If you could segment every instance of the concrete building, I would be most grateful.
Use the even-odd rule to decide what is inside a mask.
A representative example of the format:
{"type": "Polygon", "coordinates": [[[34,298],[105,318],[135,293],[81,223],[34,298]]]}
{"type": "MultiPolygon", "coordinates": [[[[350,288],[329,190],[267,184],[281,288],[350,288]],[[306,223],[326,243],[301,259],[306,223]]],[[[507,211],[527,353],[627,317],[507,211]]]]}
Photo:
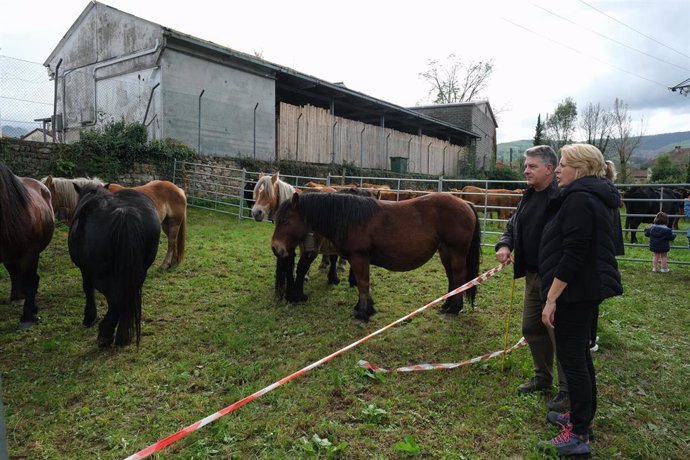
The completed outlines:
{"type": "Polygon", "coordinates": [[[481,137],[476,141],[476,166],[483,170],[489,169],[496,160],[496,130],[498,126],[489,101],[472,101],[460,103],[411,107],[412,110],[452,124],[469,131],[476,133],[481,137]]]}
{"type": "MultiPolygon", "coordinates": [[[[281,160],[277,133],[281,104],[318,107],[328,110],[331,115],[367,124],[383,141],[370,143],[378,149],[370,155],[386,155],[383,138],[389,136],[384,129],[419,137],[432,137],[452,146],[460,146],[453,155],[460,155],[482,137],[471,130],[354,91],[340,84],[331,83],[229,48],[176,31],[97,2],[90,2],[44,63],[56,82],[55,128],[61,140],[68,142],[78,139],[81,129],[97,127],[112,121],[142,122],[147,125],[150,139],[174,138],[206,155],[221,156],[248,156],[266,160],[281,160]]],[[[428,156],[437,154],[427,148],[428,156]]]]}

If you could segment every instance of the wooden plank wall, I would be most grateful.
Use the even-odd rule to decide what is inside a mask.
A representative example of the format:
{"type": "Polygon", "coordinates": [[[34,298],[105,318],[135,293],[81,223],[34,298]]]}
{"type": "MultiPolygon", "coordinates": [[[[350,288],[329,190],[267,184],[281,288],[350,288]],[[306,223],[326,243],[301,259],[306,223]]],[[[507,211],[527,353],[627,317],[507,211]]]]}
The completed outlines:
{"type": "Polygon", "coordinates": [[[280,160],[292,160],[323,164],[333,162],[340,164],[347,162],[360,167],[390,170],[390,157],[404,157],[408,159],[408,172],[435,175],[454,176],[458,174],[459,160],[467,153],[467,149],[433,137],[412,135],[331,115],[328,110],[308,105],[301,107],[280,103],[277,139],[277,155],[280,160]]]}

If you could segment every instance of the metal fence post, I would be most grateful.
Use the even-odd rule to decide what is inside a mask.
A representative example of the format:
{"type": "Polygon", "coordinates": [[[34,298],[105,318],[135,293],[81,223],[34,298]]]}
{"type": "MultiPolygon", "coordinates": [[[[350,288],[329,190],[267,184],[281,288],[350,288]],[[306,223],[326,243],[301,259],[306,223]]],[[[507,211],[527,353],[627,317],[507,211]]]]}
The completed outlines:
{"type": "Polygon", "coordinates": [[[240,223],[243,219],[244,201],[244,196],[246,181],[246,170],[244,167],[242,170],[242,174],[240,183],[239,198],[240,203],[239,206],[238,220],[240,223]]]}

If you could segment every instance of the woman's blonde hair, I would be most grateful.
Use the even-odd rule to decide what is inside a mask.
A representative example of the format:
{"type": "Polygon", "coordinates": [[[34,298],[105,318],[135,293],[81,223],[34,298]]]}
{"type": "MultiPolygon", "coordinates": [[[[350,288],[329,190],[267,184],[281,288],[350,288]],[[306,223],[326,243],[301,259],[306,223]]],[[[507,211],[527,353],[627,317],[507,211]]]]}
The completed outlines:
{"type": "Polygon", "coordinates": [[[598,148],[589,144],[570,144],[561,147],[560,152],[561,157],[567,161],[568,165],[574,168],[576,172],[576,178],[588,176],[605,177],[612,181],[615,179],[616,175],[615,165],[611,161],[605,160],[603,155],[598,148]]]}

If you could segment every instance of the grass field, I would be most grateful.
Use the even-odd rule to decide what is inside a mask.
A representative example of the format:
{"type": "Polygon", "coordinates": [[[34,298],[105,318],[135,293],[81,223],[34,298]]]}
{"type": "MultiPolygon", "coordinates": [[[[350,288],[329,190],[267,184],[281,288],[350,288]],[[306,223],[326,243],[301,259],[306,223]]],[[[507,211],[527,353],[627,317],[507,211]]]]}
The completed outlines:
{"type": "MultiPolygon", "coordinates": [[[[378,312],[366,326],[351,320],[356,294],[345,282],[329,288],[325,276],[314,269],[306,288],[309,302],[295,306],[273,300],[274,259],[269,242],[273,226],[190,208],[186,261],[169,273],[152,268],[144,288],[143,336],[140,347],[102,350],[96,346],[96,330],[81,327],[83,299],[80,275],[68,257],[65,227],[59,227],[50,246],[41,256],[39,302],[42,323],[26,332],[18,331],[19,307],[9,304],[9,278],[4,270],[0,275],[0,363],[10,457],[57,459],[124,458],[380,328],[446,292],[445,274],[437,258],[414,272],[394,273],[375,268],[371,277],[378,312]]],[[[432,309],[374,338],[175,443],[153,458],[330,458],[375,459],[416,457],[457,459],[542,458],[534,446],[557,432],[545,422],[545,396],[517,396],[516,386],[532,376],[530,353],[523,347],[507,357],[453,370],[381,376],[370,374],[355,365],[360,358],[388,368],[418,363],[457,362],[503,348],[505,322],[511,300],[512,268],[480,285],[475,309],[467,307],[457,318],[447,319],[432,309]]],[[[648,264],[621,262],[625,294],[603,304],[600,322],[601,350],[595,354],[600,396],[593,448],[596,458],[637,459],[683,459],[690,453],[690,300],[690,266],[673,266],[669,274],[651,273],[648,264]]],[[[510,319],[509,345],[520,339],[519,321],[522,280],[518,280],[510,319]]],[[[484,248],[482,272],[496,265],[491,248],[484,248]]],[[[634,248],[640,258],[649,259],[647,250],[634,248]]],[[[165,255],[163,236],[156,267],[165,255]]],[[[103,297],[99,297],[99,314],[106,312],[103,297]]],[[[690,260],[688,252],[673,257],[690,260]]]]}

